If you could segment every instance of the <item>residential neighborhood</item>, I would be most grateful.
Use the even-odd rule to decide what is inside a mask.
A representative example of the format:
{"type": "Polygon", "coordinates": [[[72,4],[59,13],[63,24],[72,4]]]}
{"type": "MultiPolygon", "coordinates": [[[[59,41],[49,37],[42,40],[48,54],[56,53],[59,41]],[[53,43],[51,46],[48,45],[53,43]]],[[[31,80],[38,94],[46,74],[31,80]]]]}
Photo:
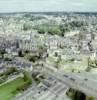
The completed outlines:
{"type": "Polygon", "coordinates": [[[0,14],[0,100],[97,100],[97,82],[96,78],[97,72],[97,13],[93,14],[93,13],[57,13],[52,13],[30,13],[0,14]],[[73,99],[78,97],[80,99],[73,99]]]}

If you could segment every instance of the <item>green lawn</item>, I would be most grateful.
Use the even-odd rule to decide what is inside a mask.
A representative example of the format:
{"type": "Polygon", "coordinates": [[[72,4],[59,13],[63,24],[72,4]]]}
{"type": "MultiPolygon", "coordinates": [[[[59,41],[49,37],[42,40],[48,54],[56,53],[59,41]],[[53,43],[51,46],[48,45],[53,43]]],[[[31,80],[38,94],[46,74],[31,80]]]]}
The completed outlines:
{"type": "Polygon", "coordinates": [[[0,100],[11,100],[13,96],[14,97],[15,96],[17,92],[16,89],[16,88],[24,83],[24,82],[23,78],[20,77],[12,81],[1,86],[0,87],[0,100]]]}

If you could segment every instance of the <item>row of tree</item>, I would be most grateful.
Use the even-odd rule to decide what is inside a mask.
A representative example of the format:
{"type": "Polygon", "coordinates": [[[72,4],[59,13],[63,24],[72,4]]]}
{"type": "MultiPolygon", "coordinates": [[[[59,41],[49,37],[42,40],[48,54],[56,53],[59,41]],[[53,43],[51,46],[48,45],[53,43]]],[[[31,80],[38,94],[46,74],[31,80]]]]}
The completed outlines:
{"type": "Polygon", "coordinates": [[[71,100],[95,100],[95,98],[93,97],[89,97],[87,96],[83,93],[79,91],[75,90],[71,88],[67,91],[66,95],[67,93],[67,96],[71,98],[71,100]]]}
{"type": "Polygon", "coordinates": [[[18,91],[22,91],[28,88],[30,84],[31,86],[32,82],[32,78],[28,72],[24,71],[23,73],[24,75],[23,80],[24,78],[24,83],[17,88],[16,90],[18,91]]]}
{"type": "Polygon", "coordinates": [[[64,32],[70,31],[68,29],[62,25],[53,25],[45,24],[41,24],[43,25],[38,25],[33,28],[39,31],[37,32],[41,34],[47,33],[53,35],[55,35],[64,36],[64,32]]]}

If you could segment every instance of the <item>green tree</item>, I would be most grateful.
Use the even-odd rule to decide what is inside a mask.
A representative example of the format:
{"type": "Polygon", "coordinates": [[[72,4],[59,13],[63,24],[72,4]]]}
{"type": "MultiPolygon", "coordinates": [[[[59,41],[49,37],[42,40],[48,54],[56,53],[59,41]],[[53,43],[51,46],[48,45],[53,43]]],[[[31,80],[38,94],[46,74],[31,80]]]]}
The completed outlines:
{"type": "Polygon", "coordinates": [[[22,50],[19,50],[18,53],[19,58],[20,57],[24,57],[22,50]]]}
{"type": "Polygon", "coordinates": [[[3,59],[4,57],[5,52],[6,53],[5,49],[0,49],[0,54],[2,57],[3,59]]]}
{"type": "Polygon", "coordinates": [[[61,31],[59,27],[57,26],[52,26],[54,27],[50,27],[48,33],[52,35],[61,35],[62,32],[61,31]]]}
{"type": "Polygon", "coordinates": [[[23,30],[26,31],[32,29],[32,24],[29,22],[27,22],[23,24],[23,30]]]}

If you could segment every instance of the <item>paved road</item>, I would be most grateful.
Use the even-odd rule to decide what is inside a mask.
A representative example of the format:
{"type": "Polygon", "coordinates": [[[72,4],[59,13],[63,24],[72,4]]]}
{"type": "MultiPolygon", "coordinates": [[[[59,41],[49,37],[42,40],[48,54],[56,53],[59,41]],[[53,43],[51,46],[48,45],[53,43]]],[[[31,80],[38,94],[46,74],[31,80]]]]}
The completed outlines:
{"type": "Polygon", "coordinates": [[[14,99],[15,100],[69,100],[69,99],[65,94],[68,89],[68,87],[62,83],[54,79],[51,79],[51,77],[53,77],[48,75],[48,78],[41,82],[38,86],[32,85],[32,87],[31,87],[26,91],[19,96],[14,99]],[[48,85],[46,84],[50,84],[50,88],[48,85]]]}
{"type": "Polygon", "coordinates": [[[97,75],[92,74],[88,73],[83,72],[85,73],[70,73],[72,72],[68,73],[61,71],[54,71],[56,70],[52,71],[48,65],[45,65],[44,72],[45,70],[45,74],[46,73],[53,76],[54,78],[68,86],[77,90],[81,91],[87,95],[91,96],[95,96],[93,97],[97,98],[97,75]]]}
{"type": "Polygon", "coordinates": [[[43,69],[42,72],[42,73],[44,72],[49,75],[46,76],[50,76],[54,79],[48,80],[49,79],[44,79],[46,80],[42,83],[42,86],[35,87],[30,89],[29,91],[24,94],[26,95],[22,95],[23,99],[17,99],[20,100],[68,100],[64,95],[66,92],[68,88],[68,87],[81,91],[87,95],[91,96],[95,96],[93,97],[97,98],[97,77],[96,77],[97,75],[92,74],[91,76],[90,73],[66,73],[62,71],[56,71],[48,70],[49,65],[48,67],[43,69]],[[48,86],[45,84],[48,83],[47,82],[54,85],[52,85],[49,89],[48,86]],[[55,82],[56,79],[56,84],[55,82]],[[47,81],[46,83],[45,81],[46,81],[47,81]]]}
{"type": "Polygon", "coordinates": [[[53,73],[47,70],[48,72],[48,74],[52,75],[52,76],[56,78],[54,79],[56,79],[68,86],[77,90],[81,91],[87,95],[96,97],[97,99],[97,83],[96,79],[94,79],[87,77],[85,79],[85,74],[84,77],[82,75],[81,77],[79,73],[72,74],[72,73],[58,72],[53,72],[53,73]]]}

